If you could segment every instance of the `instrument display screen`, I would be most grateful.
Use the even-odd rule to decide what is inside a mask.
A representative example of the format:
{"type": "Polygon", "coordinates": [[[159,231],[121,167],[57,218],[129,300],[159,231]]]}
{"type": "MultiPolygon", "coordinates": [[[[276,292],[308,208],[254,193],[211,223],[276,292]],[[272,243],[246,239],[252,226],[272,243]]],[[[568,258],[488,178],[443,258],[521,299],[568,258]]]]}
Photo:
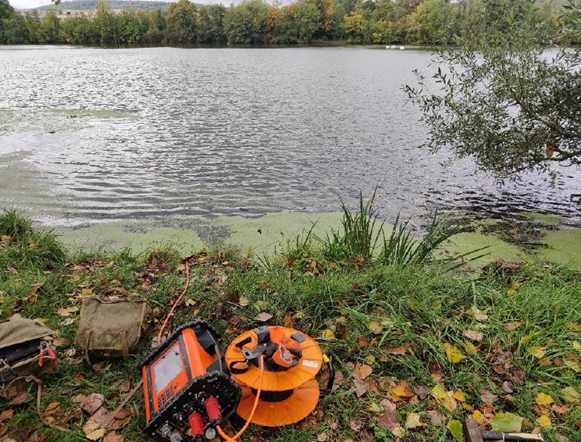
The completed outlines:
{"type": "Polygon", "coordinates": [[[183,371],[183,366],[181,354],[179,347],[179,344],[176,343],[164,356],[155,363],[152,367],[156,393],[159,394],[177,375],[183,371]]]}

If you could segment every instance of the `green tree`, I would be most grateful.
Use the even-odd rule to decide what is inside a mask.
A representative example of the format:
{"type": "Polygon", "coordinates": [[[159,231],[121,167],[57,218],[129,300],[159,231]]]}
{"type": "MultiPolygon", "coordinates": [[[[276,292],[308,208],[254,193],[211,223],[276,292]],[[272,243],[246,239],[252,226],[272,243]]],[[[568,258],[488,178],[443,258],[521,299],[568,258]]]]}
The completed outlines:
{"type": "Polygon", "coordinates": [[[196,42],[197,38],[197,16],[195,4],[187,0],[180,0],[177,2],[171,3],[168,9],[167,18],[167,30],[168,32],[167,39],[170,43],[187,44],[192,44],[196,42]]]}
{"type": "Polygon", "coordinates": [[[98,4],[96,13],[92,23],[93,31],[98,41],[96,43],[106,46],[117,46],[119,43],[119,31],[117,23],[117,18],[110,5],[106,2],[100,1],[98,4]]]}
{"type": "Polygon", "coordinates": [[[318,29],[320,25],[320,20],[321,14],[315,3],[298,3],[282,8],[279,26],[279,42],[287,44],[306,44],[310,42],[318,29]]]}
{"type": "Polygon", "coordinates": [[[269,35],[271,30],[270,27],[271,23],[268,12],[268,6],[263,0],[252,0],[240,4],[236,6],[231,6],[227,11],[224,17],[224,29],[228,42],[232,44],[251,44],[264,43],[269,35]]]}
{"type": "Polygon", "coordinates": [[[57,16],[55,10],[49,10],[45,15],[42,20],[40,24],[39,33],[39,39],[40,43],[51,44],[60,43],[60,22],[57,16]]]}
{"type": "MultiPolygon", "coordinates": [[[[491,4],[503,6],[502,13],[486,7],[490,14],[480,18],[471,35],[464,38],[462,50],[442,52],[439,57],[441,65],[435,75],[435,85],[420,74],[418,87],[405,86],[410,98],[420,106],[430,131],[426,146],[435,151],[450,145],[457,157],[473,157],[480,169],[493,173],[500,180],[517,177],[519,173],[532,170],[553,174],[550,164],[580,165],[581,161],[581,77],[579,70],[581,63],[581,51],[577,48],[559,49],[547,54],[546,47],[553,35],[551,24],[546,24],[546,18],[532,0],[493,0],[491,4]]],[[[567,23],[569,14],[581,12],[581,0],[574,0],[569,12],[562,22],[567,23]]]]}
{"type": "Polygon", "coordinates": [[[226,8],[222,5],[217,4],[213,5],[207,5],[200,8],[198,22],[199,30],[199,41],[205,43],[220,43],[226,40],[224,32],[224,17],[226,13],[226,8]]]}
{"type": "Polygon", "coordinates": [[[147,31],[146,25],[134,11],[129,9],[124,9],[116,20],[118,29],[119,41],[120,44],[131,44],[129,45],[140,43],[147,31]]]}
{"type": "Polygon", "coordinates": [[[420,43],[429,44],[447,44],[453,42],[455,21],[454,16],[454,11],[449,0],[427,0],[417,7],[416,14],[416,21],[420,27],[419,34],[420,43]]]}

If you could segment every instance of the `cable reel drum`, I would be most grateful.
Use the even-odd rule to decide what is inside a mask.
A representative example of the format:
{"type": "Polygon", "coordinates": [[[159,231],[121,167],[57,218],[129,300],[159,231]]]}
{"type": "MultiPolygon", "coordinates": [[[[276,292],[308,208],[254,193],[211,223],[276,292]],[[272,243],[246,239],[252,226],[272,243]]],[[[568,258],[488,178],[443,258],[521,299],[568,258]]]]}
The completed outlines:
{"type": "Polygon", "coordinates": [[[334,372],[329,360],[323,354],[317,343],[310,337],[295,329],[276,326],[263,326],[244,333],[233,341],[226,351],[225,358],[231,375],[241,387],[242,397],[237,410],[238,416],[255,424],[268,427],[288,425],[306,418],[317,406],[320,396],[330,392],[334,379],[334,372]],[[327,362],[329,369],[329,380],[326,391],[320,391],[318,382],[315,378],[322,368],[323,362],[327,362]],[[255,413],[251,416],[261,376],[260,369],[261,360],[264,365],[262,376],[262,388],[255,413]]]}

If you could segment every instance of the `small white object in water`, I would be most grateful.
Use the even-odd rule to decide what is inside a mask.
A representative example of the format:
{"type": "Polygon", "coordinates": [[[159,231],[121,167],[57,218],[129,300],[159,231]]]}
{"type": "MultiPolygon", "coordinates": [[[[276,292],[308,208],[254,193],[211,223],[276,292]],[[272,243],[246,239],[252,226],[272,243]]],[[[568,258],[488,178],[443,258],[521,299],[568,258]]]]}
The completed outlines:
{"type": "Polygon", "coordinates": [[[399,50],[400,49],[401,50],[405,50],[405,47],[404,46],[400,46],[399,50]]]}

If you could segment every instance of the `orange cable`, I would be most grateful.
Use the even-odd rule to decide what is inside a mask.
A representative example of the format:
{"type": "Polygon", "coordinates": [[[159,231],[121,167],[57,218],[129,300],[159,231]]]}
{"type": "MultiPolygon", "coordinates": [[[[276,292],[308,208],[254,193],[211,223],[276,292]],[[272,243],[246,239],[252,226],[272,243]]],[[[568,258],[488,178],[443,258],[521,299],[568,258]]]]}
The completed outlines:
{"type": "Polygon", "coordinates": [[[241,437],[248,427],[255,413],[258,406],[260,396],[262,389],[262,385],[264,370],[264,354],[260,359],[260,374],[258,387],[257,391],[256,396],[252,410],[245,424],[241,430],[237,434],[231,438],[226,434],[219,425],[216,428],[221,437],[228,442],[236,442],[237,439],[241,437]]]}
{"type": "Polygon", "coordinates": [[[157,338],[158,346],[161,345],[161,338],[164,330],[170,318],[173,314],[177,306],[188,290],[190,278],[189,277],[189,262],[187,259],[185,262],[186,278],[186,282],[183,291],[179,297],[174,303],[170,311],[166,317],[160,330],[157,338]]]}

